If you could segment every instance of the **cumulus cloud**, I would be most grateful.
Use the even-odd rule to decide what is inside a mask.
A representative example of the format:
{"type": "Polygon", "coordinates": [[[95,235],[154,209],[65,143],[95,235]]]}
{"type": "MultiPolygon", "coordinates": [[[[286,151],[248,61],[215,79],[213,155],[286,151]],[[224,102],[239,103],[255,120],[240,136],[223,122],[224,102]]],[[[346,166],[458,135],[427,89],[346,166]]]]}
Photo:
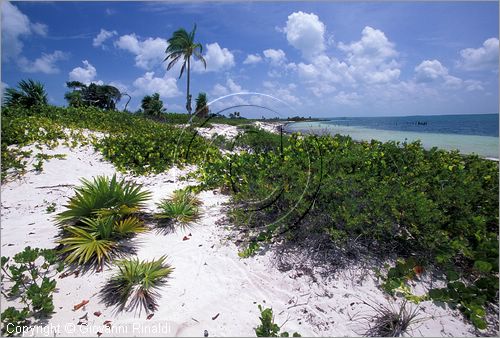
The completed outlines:
{"type": "Polygon", "coordinates": [[[310,59],[314,56],[321,53],[325,50],[325,41],[324,37],[326,28],[317,15],[313,13],[306,13],[299,11],[300,12],[295,12],[289,15],[286,25],[283,30],[290,45],[301,51],[302,54],[305,58],[310,59]]]}
{"type": "Polygon", "coordinates": [[[32,23],[27,16],[20,11],[16,6],[7,1],[3,1],[1,5],[2,12],[1,15],[2,43],[2,56],[5,61],[14,60],[21,54],[24,45],[20,38],[33,34],[46,35],[48,29],[46,25],[39,23],[32,23]]]}
{"type": "Polygon", "coordinates": [[[270,61],[271,65],[283,65],[286,60],[286,56],[284,51],[280,49],[268,49],[263,51],[263,54],[266,59],[270,61]]]}
{"type": "Polygon", "coordinates": [[[423,60],[419,65],[415,67],[416,79],[420,82],[430,82],[445,77],[448,73],[448,69],[442,65],[440,61],[436,60],[423,60]]]}
{"type": "Polygon", "coordinates": [[[163,61],[166,55],[165,51],[168,45],[167,40],[160,38],[149,38],[142,40],[134,34],[123,35],[114,43],[117,48],[125,50],[135,55],[135,65],[140,68],[150,70],[157,66],[162,64],[167,65],[163,61]]]}
{"type": "Polygon", "coordinates": [[[83,59],[82,64],[83,62],[83,67],[77,67],[70,71],[69,76],[69,80],[72,81],[77,81],[81,82],[85,84],[89,84],[92,82],[99,83],[95,81],[94,81],[97,75],[97,73],[96,68],[88,61],[83,59]]]}
{"type": "Polygon", "coordinates": [[[205,70],[202,62],[198,61],[194,62],[193,67],[194,72],[213,72],[230,69],[235,65],[234,56],[227,48],[221,48],[219,44],[216,42],[210,44],[206,44],[206,47],[204,55],[204,60],[205,58],[207,66],[205,70]]]}
{"type": "Polygon", "coordinates": [[[419,65],[415,67],[415,79],[417,83],[433,83],[444,84],[446,88],[456,89],[461,88],[464,82],[463,80],[455,76],[449,74],[449,72],[447,68],[441,64],[441,62],[437,60],[423,60],[419,65]]]}
{"type": "Polygon", "coordinates": [[[458,62],[458,66],[463,69],[468,71],[489,70],[495,70],[498,68],[499,50],[499,42],[498,38],[490,38],[485,40],[482,46],[476,49],[472,48],[467,48],[460,51],[461,60],[458,62]]]}
{"type": "Polygon", "coordinates": [[[218,83],[212,88],[211,93],[212,95],[217,97],[226,95],[232,93],[236,93],[245,91],[242,87],[242,86],[236,83],[233,79],[229,78],[226,81],[225,85],[223,85],[218,83]]]}
{"type": "Polygon", "coordinates": [[[155,77],[155,72],[146,72],[144,75],[136,79],[133,83],[135,88],[134,95],[150,95],[155,92],[160,94],[160,96],[168,98],[179,96],[181,93],[178,88],[176,78],[167,77],[166,73],[164,77],[155,77]]]}
{"type": "Polygon", "coordinates": [[[243,64],[254,64],[258,63],[262,61],[262,57],[258,54],[249,54],[243,62],[243,64]]]}
{"type": "Polygon", "coordinates": [[[395,59],[398,55],[394,43],[390,42],[385,33],[380,30],[367,26],[363,29],[361,39],[349,44],[339,43],[338,48],[347,53],[347,59],[352,75],[358,79],[368,83],[380,83],[389,82],[398,79],[400,74],[399,64],[395,59]]]}
{"type": "Polygon", "coordinates": [[[99,34],[93,39],[93,46],[96,47],[102,46],[104,49],[104,47],[103,43],[110,38],[118,34],[117,33],[115,30],[111,31],[108,31],[104,29],[101,29],[99,34]]]}
{"type": "Polygon", "coordinates": [[[18,60],[18,64],[21,70],[21,71],[29,73],[37,73],[52,74],[59,73],[59,69],[56,64],[57,61],[64,60],[68,58],[68,54],[58,50],[57,50],[50,54],[42,53],[41,57],[38,58],[33,61],[29,61],[26,57],[22,57],[18,60]]]}

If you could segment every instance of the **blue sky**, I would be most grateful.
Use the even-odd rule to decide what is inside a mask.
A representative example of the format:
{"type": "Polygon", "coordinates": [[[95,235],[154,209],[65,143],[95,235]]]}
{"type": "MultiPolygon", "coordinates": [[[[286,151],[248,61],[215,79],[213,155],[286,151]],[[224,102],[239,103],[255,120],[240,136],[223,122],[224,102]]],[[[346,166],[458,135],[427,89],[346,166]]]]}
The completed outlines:
{"type": "MultiPolygon", "coordinates": [[[[189,30],[197,23],[196,40],[203,44],[207,67],[206,71],[199,63],[193,66],[191,91],[194,98],[201,91],[207,92],[210,100],[226,96],[213,104],[211,110],[216,111],[236,105],[254,104],[270,108],[275,112],[254,108],[239,108],[242,114],[250,117],[275,115],[332,116],[370,116],[498,113],[498,2],[389,3],[385,2],[352,3],[320,2],[193,3],[125,2],[2,2],[2,87],[15,86],[20,79],[32,78],[45,83],[51,104],[64,105],[65,81],[72,80],[111,84],[133,96],[128,109],[137,110],[143,96],[158,91],[169,111],[184,111],[186,78],[178,79],[179,67],[167,72],[163,58],[168,39],[176,29],[183,27],[189,30]],[[242,92],[257,92],[265,95],[230,95],[242,92]]],[[[125,98],[118,107],[124,107],[125,98]]]]}

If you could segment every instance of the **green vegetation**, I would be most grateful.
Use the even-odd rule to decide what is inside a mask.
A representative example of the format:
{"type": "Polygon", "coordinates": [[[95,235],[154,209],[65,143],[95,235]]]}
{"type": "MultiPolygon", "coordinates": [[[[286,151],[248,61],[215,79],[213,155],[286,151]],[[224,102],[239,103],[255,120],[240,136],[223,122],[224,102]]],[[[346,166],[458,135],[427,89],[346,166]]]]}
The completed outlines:
{"type": "Polygon", "coordinates": [[[116,262],[118,268],[118,272],[112,276],[103,289],[101,296],[107,306],[114,305],[118,306],[119,311],[130,311],[138,308],[143,309],[147,312],[152,311],[156,311],[158,306],[157,299],[159,296],[157,289],[165,284],[173,270],[171,266],[165,263],[166,255],[154,261],[140,261],[136,259],[121,260],[116,262]]]}
{"type": "Polygon", "coordinates": [[[135,215],[142,209],[146,200],[150,198],[150,192],[142,191],[140,186],[123,180],[117,180],[115,175],[111,178],[100,176],[91,181],[82,179],[83,186],[76,188],[75,196],[71,198],[66,206],[67,210],[60,213],[56,217],[63,230],[63,238],[58,242],[64,246],[61,250],[67,263],[94,264],[100,268],[105,261],[109,261],[119,248],[119,241],[125,238],[129,238],[148,229],[141,222],[135,215]]]}
{"type": "MultiPolygon", "coordinates": [[[[289,333],[285,331],[285,332],[280,333],[280,327],[274,322],[274,318],[272,308],[268,308],[264,309],[261,305],[258,305],[259,310],[261,315],[259,318],[261,323],[256,329],[255,327],[255,332],[257,337],[289,337],[289,333]]],[[[301,337],[301,335],[296,332],[291,337],[301,337]]]]}
{"type": "Polygon", "coordinates": [[[176,190],[170,198],[161,200],[158,206],[160,212],[154,215],[157,219],[165,219],[173,221],[177,223],[182,227],[184,227],[191,223],[196,222],[201,216],[199,207],[201,206],[201,202],[193,193],[186,189],[182,190],[176,190]]]}
{"type": "MultiPolygon", "coordinates": [[[[51,213],[55,212],[57,204],[53,202],[49,204],[48,204],[46,208],[46,213],[51,213]]],[[[46,202],[45,199],[44,202],[46,202]]]]}
{"type": "Polygon", "coordinates": [[[92,181],[84,179],[81,180],[83,186],[75,188],[75,196],[71,198],[66,206],[67,210],[58,214],[57,218],[60,223],[77,223],[83,219],[96,216],[114,216],[114,218],[122,218],[139,211],[144,207],[144,203],[150,198],[151,193],[146,191],[142,191],[140,186],[124,180],[118,180],[115,174],[111,179],[104,176],[95,177],[92,181]]]}
{"type": "Polygon", "coordinates": [[[27,109],[19,107],[6,107],[2,112],[2,137],[1,141],[2,155],[2,180],[24,174],[28,163],[27,159],[33,152],[22,147],[32,144],[52,149],[61,143],[71,147],[88,144],[90,142],[121,170],[129,170],[136,174],[157,173],[167,170],[173,165],[193,164],[204,159],[209,160],[218,154],[218,148],[206,146],[206,141],[195,133],[192,128],[179,129],[168,124],[187,123],[189,114],[164,114],[167,123],[146,119],[132,114],[115,111],[104,111],[93,107],[71,108],[64,108],[49,106],[33,109],[27,109]],[[102,138],[84,134],[82,128],[105,133],[102,138]]]}
{"type": "MultiPolygon", "coordinates": [[[[348,137],[309,136],[291,135],[281,151],[280,147],[270,147],[264,152],[251,151],[228,155],[206,164],[200,171],[200,180],[208,187],[222,186],[231,192],[234,207],[230,213],[233,223],[250,231],[249,249],[242,252],[242,257],[257,251],[255,242],[272,242],[277,239],[297,242],[313,236],[330,240],[332,246],[341,247],[355,257],[363,253],[389,259],[395,256],[403,258],[413,257],[414,262],[410,269],[418,265],[442,274],[447,279],[446,271],[456,271],[466,287],[473,287],[480,296],[475,303],[496,302],[498,287],[498,163],[471,156],[434,149],[427,151],[418,143],[355,142],[348,137]],[[482,288],[476,285],[480,280],[482,288]]],[[[405,274],[397,275],[392,272],[385,288],[390,289],[400,286],[405,274]]],[[[459,303],[462,298],[452,297],[459,303]]]]}
{"type": "Polygon", "coordinates": [[[152,95],[147,95],[142,99],[141,103],[141,107],[143,112],[146,116],[159,117],[167,110],[163,107],[163,102],[160,98],[159,93],[155,93],[152,95]]]}
{"type": "MultiPolygon", "coordinates": [[[[53,148],[61,143],[71,147],[90,143],[120,170],[140,174],[164,172],[173,165],[198,164],[198,170],[195,174],[201,184],[196,189],[220,188],[231,194],[232,204],[229,214],[231,221],[248,235],[248,247],[240,252],[240,257],[247,257],[257,252],[263,242],[307,243],[308,239],[321,240],[323,251],[333,247],[353,258],[365,255],[396,262],[379,273],[383,290],[412,302],[427,300],[443,301],[461,310],[479,329],[486,326],[486,307],[491,303],[498,303],[498,179],[498,163],[474,156],[434,149],[426,150],[418,142],[406,143],[356,142],[344,136],[305,136],[298,134],[282,137],[247,125],[250,119],[211,117],[207,123],[225,123],[240,126],[243,133],[233,142],[220,137],[210,144],[191,127],[177,128],[171,124],[185,124],[193,117],[193,125],[207,124],[205,119],[185,114],[164,114],[157,121],[126,113],[89,107],[61,108],[38,104],[28,109],[22,103],[7,105],[2,112],[2,179],[25,172],[32,151],[24,147],[53,148]],[[445,280],[446,287],[430,290],[427,295],[413,296],[408,281],[416,281],[423,272],[445,280]],[[221,154],[219,147],[230,149],[237,147],[238,153],[221,154]],[[103,135],[84,135],[83,129],[99,132],[103,135]]],[[[144,230],[138,214],[145,197],[133,184],[99,178],[86,185],[95,185],[95,189],[82,187],[70,202],[71,208],[58,216],[63,228],[63,249],[69,262],[102,263],[118,251],[120,239],[144,230]]],[[[199,209],[192,196],[186,192],[182,197],[162,201],[160,216],[185,224],[197,220],[199,209]]],[[[184,57],[186,66],[190,62],[179,43],[169,66],[184,57]]],[[[48,156],[40,154],[35,157],[34,168],[40,171],[48,156]]]]}
{"type": "Polygon", "coordinates": [[[16,300],[22,309],[18,309],[11,307],[5,308],[1,315],[2,327],[2,335],[12,336],[20,326],[27,326],[32,325],[34,321],[45,318],[54,312],[53,295],[56,288],[56,279],[53,277],[65,267],[58,261],[56,252],[52,250],[26,247],[22,252],[16,254],[13,259],[2,256],[1,261],[1,270],[2,268],[1,281],[2,295],[10,300],[16,300]]]}
{"type": "Polygon", "coordinates": [[[7,88],[5,92],[4,102],[1,103],[8,107],[15,106],[26,108],[37,107],[47,105],[47,94],[43,84],[34,80],[28,79],[27,81],[21,80],[18,84],[18,89],[12,88],[7,88]]]}
{"type": "Polygon", "coordinates": [[[196,99],[196,107],[195,112],[196,116],[198,116],[202,118],[205,118],[209,116],[210,110],[209,112],[209,108],[207,105],[207,97],[206,93],[202,92],[201,91],[196,99]]]}
{"type": "Polygon", "coordinates": [[[186,109],[189,115],[191,115],[192,109],[191,105],[190,84],[190,74],[191,56],[202,62],[206,69],[206,62],[202,54],[203,52],[203,45],[195,42],[196,24],[193,29],[189,34],[185,29],[181,28],[174,32],[171,38],[168,39],[168,46],[165,52],[167,55],[164,61],[169,61],[167,68],[167,71],[171,69],[182,57],[183,59],[183,64],[181,68],[179,78],[181,77],[187,68],[187,86],[186,109]]]}
{"type": "Polygon", "coordinates": [[[72,91],[65,94],[65,99],[67,100],[70,107],[79,107],[90,106],[108,110],[114,110],[116,107],[116,103],[120,100],[122,95],[116,87],[109,85],[98,85],[94,83],[87,85],[77,81],[66,82],[68,88],[72,89],[72,91]]]}

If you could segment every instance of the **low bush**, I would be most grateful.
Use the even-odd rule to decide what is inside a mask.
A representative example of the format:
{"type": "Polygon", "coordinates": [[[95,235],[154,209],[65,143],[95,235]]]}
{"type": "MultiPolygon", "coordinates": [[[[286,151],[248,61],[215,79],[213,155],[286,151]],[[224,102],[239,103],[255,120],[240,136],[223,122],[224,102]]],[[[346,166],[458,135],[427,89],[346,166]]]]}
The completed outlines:
{"type": "Polygon", "coordinates": [[[82,178],[82,186],[75,189],[75,196],[71,198],[66,206],[67,209],[56,216],[62,229],[62,239],[58,241],[63,246],[60,250],[68,264],[76,263],[84,265],[95,265],[99,267],[107,261],[111,260],[113,255],[118,253],[120,240],[131,237],[147,230],[142,221],[135,216],[144,208],[144,204],[151,196],[150,192],[142,190],[140,186],[124,180],[117,180],[116,176],[111,177],[99,176],[90,181],[82,178]]]}
{"type": "MultiPolygon", "coordinates": [[[[463,155],[456,151],[426,150],[418,142],[408,143],[354,142],[351,138],[342,136],[304,136],[295,134],[287,139],[288,143],[282,150],[273,149],[260,153],[245,151],[238,154],[229,154],[214,161],[205,163],[200,169],[199,178],[206,187],[221,187],[232,194],[233,206],[229,214],[236,226],[250,230],[249,242],[252,250],[242,251],[244,256],[256,251],[257,243],[276,239],[297,241],[312,235],[330,239],[333,247],[343,248],[352,255],[362,253],[374,255],[381,259],[404,258],[412,257],[421,266],[443,272],[455,270],[468,286],[483,278],[498,282],[498,163],[480,158],[474,155],[463,155]]],[[[479,287],[478,291],[481,295],[486,290],[479,287]]],[[[494,301],[494,297],[487,296],[488,301],[494,301]]]]}
{"type": "Polygon", "coordinates": [[[177,223],[182,227],[184,227],[191,223],[195,222],[199,219],[201,215],[199,207],[200,207],[202,203],[193,193],[186,189],[182,190],[176,190],[170,198],[161,200],[158,204],[160,211],[159,213],[155,214],[155,218],[171,220],[177,223]]]}
{"type": "Polygon", "coordinates": [[[21,331],[21,327],[30,325],[39,320],[46,318],[54,312],[53,295],[56,289],[56,280],[54,277],[57,273],[62,271],[64,267],[58,259],[56,252],[54,250],[26,247],[23,252],[18,253],[12,258],[2,256],[1,261],[1,279],[2,295],[8,300],[15,300],[21,308],[11,307],[5,307],[1,315],[2,327],[2,335],[12,336],[21,331]]]}
{"type": "Polygon", "coordinates": [[[171,266],[166,263],[166,255],[156,260],[148,261],[140,261],[136,259],[121,260],[116,262],[119,271],[113,275],[101,292],[101,297],[103,301],[107,306],[114,305],[118,306],[119,311],[130,311],[138,308],[141,312],[143,308],[146,312],[157,310],[158,306],[157,300],[159,296],[158,289],[166,283],[173,270],[171,266]]]}

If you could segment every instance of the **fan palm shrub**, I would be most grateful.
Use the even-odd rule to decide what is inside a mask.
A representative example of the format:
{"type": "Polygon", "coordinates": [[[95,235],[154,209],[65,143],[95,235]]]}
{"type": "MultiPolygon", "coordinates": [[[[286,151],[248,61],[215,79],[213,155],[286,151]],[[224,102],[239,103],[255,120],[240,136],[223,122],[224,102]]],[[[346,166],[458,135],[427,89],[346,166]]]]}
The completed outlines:
{"type": "Polygon", "coordinates": [[[119,240],[132,237],[134,234],[145,232],[147,229],[141,220],[133,216],[122,219],[116,219],[111,216],[106,217],[90,218],[83,218],[80,226],[68,226],[64,227],[65,233],[65,237],[58,242],[64,246],[61,251],[65,256],[66,263],[91,264],[95,264],[100,267],[106,261],[110,259],[118,245],[119,240]]]}
{"type": "Polygon", "coordinates": [[[72,264],[89,265],[94,264],[100,267],[118,253],[120,240],[131,237],[147,230],[142,221],[134,215],[144,207],[144,203],[151,196],[150,192],[141,190],[139,185],[112,177],[99,176],[91,180],[82,180],[83,186],[75,188],[76,194],[70,200],[65,211],[57,215],[57,219],[62,228],[62,239],[58,242],[63,245],[61,252],[66,262],[72,264]]]}
{"type": "Polygon", "coordinates": [[[141,261],[137,258],[117,261],[118,272],[109,279],[102,292],[101,296],[106,305],[117,305],[120,312],[124,310],[129,311],[139,308],[147,311],[156,311],[158,307],[157,300],[159,296],[158,290],[161,286],[165,285],[173,269],[170,265],[165,262],[167,257],[163,256],[158,259],[150,261],[141,261]]]}
{"type": "Polygon", "coordinates": [[[190,223],[196,222],[201,217],[200,207],[202,203],[193,193],[185,189],[183,190],[176,190],[170,198],[161,200],[158,206],[161,211],[155,215],[156,218],[161,219],[169,219],[183,226],[186,226],[190,223]]]}
{"type": "Polygon", "coordinates": [[[134,183],[123,180],[118,180],[115,174],[112,178],[101,176],[96,177],[91,181],[82,178],[82,187],[77,187],[75,196],[71,198],[66,206],[67,210],[62,212],[57,215],[57,219],[60,223],[77,222],[84,218],[93,217],[97,215],[105,216],[110,215],[120,218],[137,212],[144,207],[144,203],[151,197],[151,193],[147,191],[143,191],[140,186],[134,183]]]}
{"type": "Polygon", "coordinates": [[[14,88],[7,88],[5,92],[4,101],[3,103],[7,106],[18,106],[28,108],[35,106],[44,106],[48,104],[47,95],[44,86],[41,82],[35,81],[31,79],[26,80],[21,80],[18,84],[18,89],[14,88]]]}
{"type": "Polygon", "coordinates": [[[68,226],[65,228],[67,235],[58,242],[64,246],[60,251],[65,257],[65,262],[72,264],[73,263],[77,263],[81,265],[86,264],[95,264],[101,267],[105,260],[109,260],[111,257],[111,253],[117,244],[115,240],[102,238],[95,232],[88,228],[83,228],[72,226],[68,226]]]}

